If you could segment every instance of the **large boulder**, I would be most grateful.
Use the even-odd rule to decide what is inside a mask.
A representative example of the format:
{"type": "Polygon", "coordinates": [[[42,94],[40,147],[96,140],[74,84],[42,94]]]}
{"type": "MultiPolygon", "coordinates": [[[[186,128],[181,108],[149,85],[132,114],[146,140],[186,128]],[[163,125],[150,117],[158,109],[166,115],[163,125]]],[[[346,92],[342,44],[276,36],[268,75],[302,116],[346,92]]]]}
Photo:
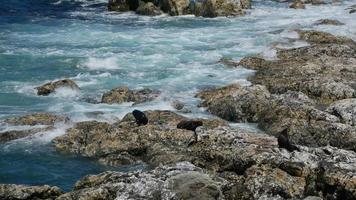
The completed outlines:
{"type": "Polygon", "coordinates": [[[200,10],[199,16],[208,17],[229,16],[235,16],[244,14],[242,9],[251,7],[250,6],[250,1],[246,0],[242,1],[238,0],[207,0],[202,3],[200,10]]]}
{"type": "Polygon", "coordinates": [[[0,184],[0,199],[9,200],[42,200],[55,199],[63,193],[58,187],[52,187],[47,185],[41,186],[28,186],[24,185],[6,184],[0,184]]]}
{"type": "Polygon", "coordinates": [[[103,94],[101,102],[103,103],[112,104],[116,103],[119,104],[125,102],[134,102],[135,104],[142,103],[148,101],[150,101],[158,97],[160,93],[159,91],[149,89],[145,89],[134,91],[125,86],[121,86],[103,94]]]}
{"type": "Polygon", "coordinates": [[[108,10],[111,11],[125,12],[126,11],[134,11],[138,8],[139,4],[139,0],[109,0],[108,3],[108,10]]]}
{"type": "Polygon", "coordinates": [[[299,0],[296,0],[290,4],[289,7],[289,8],[298,9],[305,9],[305,6],[303,2],[299,0]]]}
{"type": "Polygon", "coordinates": [[[346,25],[338,20],[332,19],[322,19],[317,21],[313,24],[318,25],[333,25],[337,26],[346,25]]]}
{"type": "Polygon", "coordinates": [[[190,1],[188,0],[161,0],[160,2],[161,8],[163,11],[171,15],[172,16],[174,16],[188,14],[190,13],[189,7],[190,5],[190,1]]]}
{"type": "Polygon", "coordinates": [[[268,90],[263,86],[259,85],[251,86],[242,86],[235,84],[224,87],[200,92],[200,93],[196,96],[204,100],[199,106],[207,107],[208,111],[224,119],[229,121],[240,122],[257,122],[259,118],[259,114],[264,110],[270,94],[268,90]]]}
{"type": "Polygon", "coordinates": [[[56,91],[57,89],[62,88],[68,88],[74,90],[78,90],[80,89],[78,85],[73,81],[69,79],[63,79],[65,80],[60,80],[52,82],[47,83],[41,86],[34,88],[37,90],[37,94],[39,95],[46,96],[56,91]]]}
{"type": "Polygon", "coordinates": [[[143,3],[145,2],[140,2],[140,4],[138,8],[136,10],[136,14],[144,15],[153,16],[161,15],[162,13],[162,11],[151,2],[143,3]]]}

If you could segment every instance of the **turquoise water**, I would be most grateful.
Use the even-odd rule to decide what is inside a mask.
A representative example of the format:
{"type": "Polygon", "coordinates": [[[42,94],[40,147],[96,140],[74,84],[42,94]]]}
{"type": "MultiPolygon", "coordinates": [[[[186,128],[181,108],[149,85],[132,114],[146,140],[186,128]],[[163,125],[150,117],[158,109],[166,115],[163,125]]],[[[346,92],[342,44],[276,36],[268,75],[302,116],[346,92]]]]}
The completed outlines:
{"type": "MultiPolygon", "coordinates": [[[[230,68],[217,62],[222,56],[238,60],[245,56],[259,53],[268,58],[273,58],[274,52],[271,46],[281,41],[285,47],[302,46],[307,44],[300,41],[294,41],[296,34],[291,30],[299,28],[314,28],[355,39],[356,27],[353,16],[343,9],[356,1],[346,1],[339,5],[307,6],[307,10],[298,10],[288,9],[287,3],[277,3],[270,1],[255,1],[252,9],[244,17],[207,19],[190,16],[174,17],[164,16],[152,17],[138,16],[132,13],[117,14],[106,11],[106,0],[79,1],[37,0],[26,1],[20,0],[0,1],[0,119],[41,111],[69,115],[74,122],[96,119],[96,120],[113,122],[135,108],[144,109],[165,109],[172,110],[171,101],[177,99],[185,102],[192,111],[190,115],[210,117],[204,110],[196,108],[198,101],[193,95],[202,88],[225,85],[234,82],[247,85],[246,77],[254,72],[241,68],[230,68]],[[127,85],[134,90],[146,87],[162,90],[162,95],[155,101],[133,107],[129,103],[118,105],[92,104],[87,101],[99,100],[103,92],[121,85],[127,85]],[[78,92],[67,90],[45,97],[36,96],[35,87],[49,81],[62,78],[70,78],[76,81],[82,90],[78,92]],[[331,18],[338,19],[347,25],[339,27],[327,26],[313,26],[314,21],[322,18],[331,18]],[[95,111],[102,111],[102,115],[89,115],[95,111]]],[[[50,143],[51,139],[64,133],[65,126],[54,131],[35,138],[19,140],[14,143],[0,145],[0,183],[48,184],[57,185],[68,191],[78,178],[88,174],[96,173],[108,169],[89,159],[56,153],[50,143]]],[[[128,166],[116,170],[126,170],[137,169],[137,166],[128,166]]],[[[0,130],[8,128],[0,125],[0,130]]]]}

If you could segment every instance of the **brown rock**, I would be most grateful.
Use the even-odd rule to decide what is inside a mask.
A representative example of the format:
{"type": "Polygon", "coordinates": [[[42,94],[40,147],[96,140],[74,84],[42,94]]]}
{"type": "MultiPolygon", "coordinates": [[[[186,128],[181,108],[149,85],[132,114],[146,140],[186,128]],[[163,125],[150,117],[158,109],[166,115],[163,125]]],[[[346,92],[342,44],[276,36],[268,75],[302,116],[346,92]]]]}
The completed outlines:
{"type": "Polygon", "coordinates": [[[56,89],[63,88],[69,88],[73,90],[80,90],[80,89],[77,84],[73,81],[69,79],[63,79],[65,80],[61,80],[47,83],[41,86],[34,88],[37,89],[37,94],[39,95],[46,96],[56,91],[56,89]]]}
{"type": "Polygon", "coordinates": [[[136,91],[133,91],[129,89],[129,88],[125,86],[121,86],[103,94],[101,103],[113,104],[115,103],[119,104],[125,102],[134,102],[135,104],[142,103],[148,101],[150,101],[158,97],[160,93],[159,91],[156,91],[148,89],[144,89],[136,91]]]}

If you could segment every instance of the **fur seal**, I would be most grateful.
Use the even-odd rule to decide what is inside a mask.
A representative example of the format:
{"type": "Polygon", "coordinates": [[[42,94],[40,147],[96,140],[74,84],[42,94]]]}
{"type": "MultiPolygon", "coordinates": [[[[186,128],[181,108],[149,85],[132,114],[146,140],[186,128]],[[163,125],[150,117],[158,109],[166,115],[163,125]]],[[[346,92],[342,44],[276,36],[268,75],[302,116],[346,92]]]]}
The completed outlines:
{"type": "Polygon", "coordinates": [[[183,129],[193,131],[194,133],[194,142],[189,144],[188,146],[192,145],[192,144],[197,142],[198,138],[197,137],[196,128],[203,125],[203,122],[199,120],[184,120],[182,121],[177,124],[177,128],[179,129],[183,129]]]}
{"type": "Polygon", "coordinates": [[[135,119],[138,126],[145,125],[148,123],[148,119],[145,114],[141,111],[137,110],[134,110],[132,113],[135,119]]]}
{"type": "Polygon", "coordinates": [[[288,133],[288,129],[285,129],[281,132],[280,133],[278,137],[278,142],[279,148],[283,148],[289,151],[289,152],[293,152],[294,150],[299,151],[300,151],[298,147],[292,144],[289,139],[288,133]]]}

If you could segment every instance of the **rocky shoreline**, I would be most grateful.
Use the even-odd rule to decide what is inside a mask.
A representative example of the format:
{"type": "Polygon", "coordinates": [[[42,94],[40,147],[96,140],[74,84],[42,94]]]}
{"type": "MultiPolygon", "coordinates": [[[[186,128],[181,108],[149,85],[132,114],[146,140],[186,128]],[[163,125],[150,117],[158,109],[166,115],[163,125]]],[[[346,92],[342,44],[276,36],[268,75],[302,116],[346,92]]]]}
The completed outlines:
{"type": "MultiPolygon", "coordinates": [[[[54,139],[51,144],[61,153],[70,153],[92,158],[104,165],[117,166],[145,163],[151,168],[147,171],[125,172],[108,171],[97,175],[89,175],[78,181],[71,192],[63,192],[59,187],[0,184],[0,199],[56,199],[60,200],[93,199],[236,199],[244,200],[253,199],[303,199],[307,200],[328,199],[356,199],[356,43],[351,39],[317,31],[294,30],[302,40],[309,42],[309,46],[287,49],[277,48],[276,58],[272,61],[259,56],[247,57],[238,62],[226,61],[230,66],[250,68],[256,71],[255,75],[248,78],[252,85],[244,86],[233,84],[224,87],[201,91],[196,96],[202,99],[200,106],[222,119],[209,120],[201,119],[204,125],[197,130],[198,142],[192,145],[188,145],[193,138],[193,131],[177,129],[177,123],[188,118],[171,111],[150,110],[145,112],[149,120],[146,126],[137,126],[131,112],[115,123],[92,121],[78,122],[68,129],[65,134],[54,139]],[[299,150],[291,152],[278,147],[277,138],[280,132],[287,128],[292,142],[298,146],[299,150]],[[227,121],[234,122],[256,122],[265,133],[258,133],[232,128],[227,121]]],[[[0,143],[35,135],[44,131],[52,130],[56,124],[71,124],[70,118],[47,113],[38,113],[10,119],[1,122],[18,126],[27,126],[25,130],[11,130],[0,134],[0,143]]],[[[104,94],[101,103],[109,104],[127,102],[140,103],[153,100],[159,96],[159,92],[148,89],[133,91],[123,85],[104,94]]],[[[48,95],[60,87],[68,87],[79,91],[78,86],[71,80],[46,83],[38,88],[38,95],[48,95]]],[[[165,12],[175,16],[185,12],[179,5],[187,5],[178,1],[167,1],[167,5],[176,8],[165,12]]],[[[157,9],[154,13],[161,12],[152,1],[136,6],[144,13],[157,9]]],[[[116,5],[127,1],[110,0],[112,10],[126,9],[131,11],[133,5],[116,5]]],[[[325,20],[317,23],[342,25],[338,22],[325,20]]],[[[240,5],[242,9],[249,7],[240,5]]]]}

